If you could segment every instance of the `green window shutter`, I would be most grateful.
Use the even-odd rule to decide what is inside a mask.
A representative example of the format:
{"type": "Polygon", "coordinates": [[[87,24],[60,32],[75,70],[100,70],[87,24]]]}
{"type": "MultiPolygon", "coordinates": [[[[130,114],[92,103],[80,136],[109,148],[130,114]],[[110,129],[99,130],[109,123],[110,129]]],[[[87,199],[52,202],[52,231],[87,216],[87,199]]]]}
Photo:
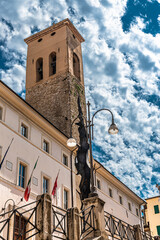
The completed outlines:
{"type": "Polygon", "coordinates": [[[160,237],[160,225],[158,226],[157,227],[157,233],[160,237]]]}
{"type": "Polygon", "coordinates": [[[156,205],[154,207],[155,214],[159,213],[159,207],[160,206],[156,205]]]}

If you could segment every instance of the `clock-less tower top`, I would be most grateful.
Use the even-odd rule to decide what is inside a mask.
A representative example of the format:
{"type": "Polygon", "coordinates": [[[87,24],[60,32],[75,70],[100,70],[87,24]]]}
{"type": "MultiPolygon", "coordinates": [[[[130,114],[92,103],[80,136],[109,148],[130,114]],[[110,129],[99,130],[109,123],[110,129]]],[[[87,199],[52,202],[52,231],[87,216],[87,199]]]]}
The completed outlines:
{"type": "Polygon", "coordinates": [[[86,113],[83,71],[81,44],[84,40],[83,38],[68,18],[58,23],[29,37],[24,40],[28,45],[26,79],[26,101],[28,102],[37,110],[60,130],[69,137],[70,131],[70,125],[72,121],[78,113],[77,106],[77,97],[80,95],[83,112],[86,113]]]}

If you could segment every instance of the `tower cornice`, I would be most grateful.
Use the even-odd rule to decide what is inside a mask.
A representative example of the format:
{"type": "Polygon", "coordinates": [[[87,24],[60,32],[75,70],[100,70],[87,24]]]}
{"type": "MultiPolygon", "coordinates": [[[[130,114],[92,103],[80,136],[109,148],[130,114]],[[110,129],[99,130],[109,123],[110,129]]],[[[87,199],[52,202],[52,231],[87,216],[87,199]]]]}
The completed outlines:
{"type": "Polygon", "coordinates": [[[28,44],[33,41],[37,39],[41,38],[45,35],[54,31],[55,31],[63,26],[68,26],[71,31],[72,31],[75,36],[80,42],[81,43],[85,41],[84,39],[78,31],[74,26],[71,21],[67,18],[62,21],[55,24],[39,32],[23,40],[28,44]]]}

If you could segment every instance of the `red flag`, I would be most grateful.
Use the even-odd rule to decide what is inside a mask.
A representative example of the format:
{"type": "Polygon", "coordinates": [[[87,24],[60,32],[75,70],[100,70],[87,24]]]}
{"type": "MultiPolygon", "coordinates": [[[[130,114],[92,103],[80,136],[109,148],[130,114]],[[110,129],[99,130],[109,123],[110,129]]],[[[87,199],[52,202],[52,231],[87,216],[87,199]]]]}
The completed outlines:
{"type": "Polygon", "coordinates": [[[30,195],[31,187],[31,176],[30,178],[25,191],[24,194],[24,198],[27,202],[28,200],[30,195]]]}
{"type": "MultiPolygon", "coordinates": [[[[52,192],[53,197],[56,193],[57,185],[57,183],[59,172],[58,173],[56,179],[54,183],[53,189],[52,192]]],[[[59,169],[59,171],[60,171],[60,170],[59,169]]]]}

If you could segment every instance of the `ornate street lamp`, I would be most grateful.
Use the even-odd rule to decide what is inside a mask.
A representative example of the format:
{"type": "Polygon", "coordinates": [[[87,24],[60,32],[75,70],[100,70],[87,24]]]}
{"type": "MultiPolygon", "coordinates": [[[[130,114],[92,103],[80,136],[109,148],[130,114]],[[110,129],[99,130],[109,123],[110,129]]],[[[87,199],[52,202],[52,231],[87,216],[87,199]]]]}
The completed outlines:
{"type": "MultiPolygon", "coordinates": [[[[93,121],[96,114],[101,111],[106,111],[110,112],[110,113],[112,117],[112,122],[108,130],[109,134],[117,134],[119,131],[115,123],[114,122],[114,118],[113,114],[109,109],[105,108],[100,109],[95,112],[91,119],[90,112],[90,103],[89,100],[87,104],[88,108],[88,119],[86,121],[86,126],[88,129],[88,138],[89,142],[90,156],[90,160],[91,178],[91,196],[94,195],[95,188],[94,186],[93,169],[93,165],[92,148],[92,140],[94,136],[93,133],[93,129],[94,123],[93,121]]],[[[78,116],[72,121],[71,128],[70,137],[67,142],[67,146],[71,147],[75,147],[76,145],[76,141],[72,136],[72,127],[75,121],[77,120],[78,116]]]]}
{"type": "Polygon", "coordinates": [[[71,147],[75,147],[77,144],[75,139],[73,138],[69,138],[67,141],[67,146],[73,148],[71,147]]]}

